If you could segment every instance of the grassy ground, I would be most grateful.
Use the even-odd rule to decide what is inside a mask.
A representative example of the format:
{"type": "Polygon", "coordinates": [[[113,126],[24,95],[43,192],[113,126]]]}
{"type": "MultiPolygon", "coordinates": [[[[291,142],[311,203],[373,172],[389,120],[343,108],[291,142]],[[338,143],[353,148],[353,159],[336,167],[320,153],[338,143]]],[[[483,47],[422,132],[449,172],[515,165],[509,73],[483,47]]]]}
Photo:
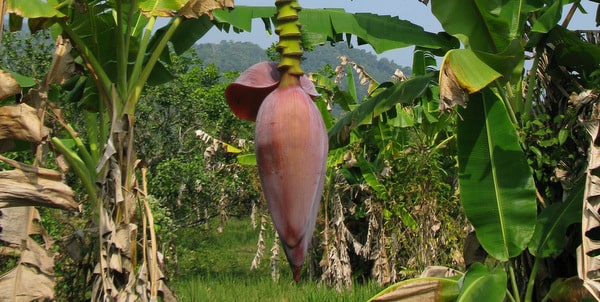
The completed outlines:
{"type": "Polygon", "coordinates": [[[265,239],[267,249],[258,270],[250,271],[250,265],[255,254],[259,230],[252,228],[249,219],[229,219],[222,234],[216,233],[216,225],[211,226],[211,230],[184,230],[177,234],[180,244],[177,249],[180,268],[171,285],[177,296],[179,301],[284,301],[290,302],[297,301],[366,301],[382,289],[373,284],[355,284],[352,289],[337,292],[318,281],[311,280],[304,275],[300,283],[296,284],[293,280],[282,250],[280,257],[280,272],[281,276],[278,282],[274,282],[270,277],[269,266],[270,248],[273,239],[271,229],[265,239]]]}

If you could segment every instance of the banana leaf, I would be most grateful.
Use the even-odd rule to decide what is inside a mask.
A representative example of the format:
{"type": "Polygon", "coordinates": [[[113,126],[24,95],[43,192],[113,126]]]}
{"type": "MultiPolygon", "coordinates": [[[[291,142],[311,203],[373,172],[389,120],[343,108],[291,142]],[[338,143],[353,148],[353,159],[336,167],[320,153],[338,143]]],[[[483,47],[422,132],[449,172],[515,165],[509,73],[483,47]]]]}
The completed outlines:
{"type": "Polygon", "coordinates": [[[481,92],[470,95],[469,106],[459,113],[463,119],[458,122],[457,137],[458,146],[459,180],[462,205],[469,220],[475,228],[478,239],[485,250],[496,259],[504,261],[519,254],[527,247],[535,228],[537,213],[535,190],[532,175],[524,154],[520,147],[515,129],[508,118],[508,114],[500,98],[491,89],[487,88],[481,92]]]}

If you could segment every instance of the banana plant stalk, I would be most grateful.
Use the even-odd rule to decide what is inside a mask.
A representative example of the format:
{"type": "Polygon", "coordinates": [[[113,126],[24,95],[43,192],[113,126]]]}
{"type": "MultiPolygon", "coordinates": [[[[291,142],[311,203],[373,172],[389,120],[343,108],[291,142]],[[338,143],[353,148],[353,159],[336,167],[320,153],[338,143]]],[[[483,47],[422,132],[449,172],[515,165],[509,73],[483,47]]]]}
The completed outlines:
{"type": "Polygon", "coordinates": [[[255,133],[255,153],[263,192],[276,229],[281,239],[284,250],[296,282],[300,280],[304,259],[314,231],[325,177],[328,148],[327,130],[318,109],[312,101],[318,95],[311,81],[306,78],[300,66],[302,54],[300,26],[297,12],[301,9],[297,0],[279,0],[275,2],[277,9],[276,17],[278,24],[276,31],[280,39],[277,49],[281,56],[279,64],[265,62],[254,65],[247,70],[232,84],[226,90],[226,99],[233,112],[240,118],[256,122],[255,133]]]}

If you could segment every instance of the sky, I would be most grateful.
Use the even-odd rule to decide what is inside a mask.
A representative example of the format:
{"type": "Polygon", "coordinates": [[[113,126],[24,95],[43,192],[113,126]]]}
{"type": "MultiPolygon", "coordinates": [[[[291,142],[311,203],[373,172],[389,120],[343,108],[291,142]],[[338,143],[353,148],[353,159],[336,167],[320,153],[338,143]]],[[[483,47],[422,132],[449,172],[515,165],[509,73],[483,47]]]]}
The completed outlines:
{"type": "MultiPolygon", "coordinates": [[[[360,12],[367,12],[376,14],[396,16],[400,19],[406,20],[421,26],[427,31],[435,33],[442,31],[442,26],[432,14],[430,4],[426,6],[417,0],[301,0],[300,5],[305,8],[342,8],[351,13],[360,12]]],[[[253,23],[252,32],[237,34],[232,32],[228,33],[222,32],[214,27],[204,36],[200,39],[199,43],[218,43],[223,40],[231,41],[252,42],[266,48],[278,40],[276,35],[268,36],[261,21],[257,20],[253,23]]],[[[570,23],[569,29],[595,29],[595,13],[597,4],[587,0],[583,0],[582,4],[587,12],[585,15],[578,11],[570,23]]],[[[380,57],[384,57],[402,66],[412,66],[412,47],[400,49],[392,50],[377,55],[380,57]]],[[[274,0],[235,0],[235,5],[246,6],[274,6],[274,0]]],[[[355,47],[375,53],[369,45],[358,46],[354,43],[355,47]]]]}

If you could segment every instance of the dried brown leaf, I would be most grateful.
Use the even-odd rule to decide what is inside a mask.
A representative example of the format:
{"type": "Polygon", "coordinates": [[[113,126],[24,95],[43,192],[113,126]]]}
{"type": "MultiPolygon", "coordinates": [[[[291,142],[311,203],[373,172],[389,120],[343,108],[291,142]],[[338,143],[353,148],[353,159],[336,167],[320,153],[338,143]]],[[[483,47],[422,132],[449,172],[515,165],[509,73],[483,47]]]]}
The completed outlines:
{"type": "Polygon", "coordinates": [[[0,209],[0,227],[3,229],[0,233],[0,240],[10,245],[15,246],[20,246],[21,242],[27,237],[27,227],[29,222],[26,218],[28,214],[30,207],[14,207],[10,208],[0,209]]]}
{"type": "Polygon", "coordinates": [[[69,39],[64,39],[59,35],[56,41],[56,48],[54,53],[52,62],[48,73],[45,80],[46,84],[63,84],[74,76],[77,72],[77,66],[73,58],[70,54],[72,47],[69,39]]]}
{"type": "Polygon", "coordinates": [[[66,209],[74,211],[79,209],[79,205],[75,202],[73,190],[61,181],[49,177],[41,173],[31,173],[18,169],[12,170],[0,171],[0,177],[3,181],[0,184],[0,208],[20,206],[41,206],[66,209]]]}
{"type": "Polygon", "coordinates": [[[3,100],[7,98],[15,95],[21,92],[21,88],[19,84],[12,76],[9,72],[0,69],[0,100],[3,100]]]}
{"type": "Polygon", "coordinates": [[[404,283],[403,283],[392,291],[389,292],[382,295],[378,295],[375,299],[368,300],[372,302],[395,301],[411,302],[430,301],[440,301],[439,292],[441,292],[443,288],[443,284],[440,280],[432,279],[413,279],[404,283]]]}
{"type": "Polygon", "coordinates": [[[254,270],[258,269],[259,266],[263,256],[266,249],[266,245],[264,239],[264,233],[266,232],[266,228],[265,226],[267,222],[267,220],[264,214],[261,217],[259,236],[257,244],[257,250],[255,255],[252,261],[250,269],[254,270]]]}
{"type": "Polygon", "coordinates": [[[432,277],[445,278],[453,277],[458,275],[462,275],[462,273],[452,268],[441,266],[429,266],[421,273],[420,278],[432,277]]]}
{"type": "Polygon", "coordinates": [[[0,224],[2,227],[2,232],[0,232],[0,240],[20,250],[20,258],[18,264],[10,271],[0,277],[0,301],[18,301],[51,300],[54,298],[54,274],[53,270],[54,264],[53,257],[53,253],[45,249],[35,241],[29,237],[30,234],[45,233],[41,226],[37,226],[32,222],[39,218],[39,214],[35,208],[31,207],[16,207],[16,208],[1,209],[0,224]]]}
{"type": "Polygon", "coordinates": [[[451,109],[457,105],[464,107],[466,106],[467,95],[460,85],[452,68],[450,64],[444,64],[441,69],[439,77],[440,99],[439,110],[443,111],[451,109]]]}
{"type": "Polygon", "coordinates": [[[44,138],[48,136],[49,130],[43,126],[42,122],[38,116],[36,109],[26,104],[23,103],[19,104],[15,104],[0,107],[0,140],[8,139],[21,140],[36,143],[41,143],[44,138]]]}
{"type": "Polygon", "coordinates": [[[582,244],[578,249],[577,257],[579,278],[583,279],[583,284],[594,297],[596,300],[600,300],[600,257],[599,255],[600,247],[597,243],[600,239],[596,231],[600,226],[600,217],[597,212],[600,207],[600,179],[596,176],[599,172],[600,168],[598,164],[599,161],[600,149],[596,144],[599,138],[600,120],[600,104],[597,103],[594,108],[592,117],[583,123],[591,138],[589,150],[586,184],[585,189],[582,216],[582,227],[583,233],[582,240],[582,244]]]}
{"type": "Polygon", "coordinates": [[[54,300],[54,280],[53,275],[47,275],[38,273],[35,267],[26,265],[19,265],[19,266],[8,272],[0,277],[0,301],[21,301],[54,300]]]}
{"type": "Polygon", "coordinates": [[[234,8],[234,0],[189,0],[180,11],[180,15],[184,17],[189,19],[198,18],[204,15],[208,15],[211,19],[213,18],[212,11],[218,9],[230,9],[234,8]]]}

